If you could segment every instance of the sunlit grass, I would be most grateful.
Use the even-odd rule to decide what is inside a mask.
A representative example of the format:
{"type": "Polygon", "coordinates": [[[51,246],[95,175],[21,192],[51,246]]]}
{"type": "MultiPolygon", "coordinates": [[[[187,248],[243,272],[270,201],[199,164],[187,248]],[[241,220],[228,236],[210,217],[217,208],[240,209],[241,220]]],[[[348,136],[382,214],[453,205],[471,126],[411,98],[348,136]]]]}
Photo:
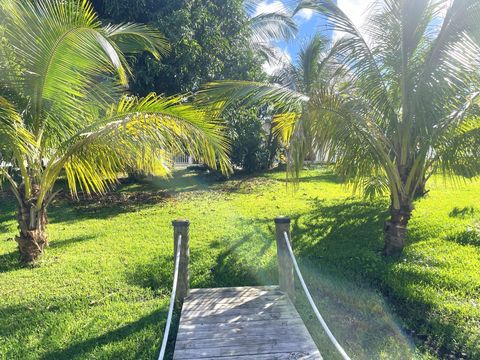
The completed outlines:
{"type": "MultiPolygon", "coordinates": [[[[0,197],[0,359],[152,359],[157,354],[162,337],[173,269],[173,246],[171,219],[188,218],[191,222],[191,287],[231,286],[273,284],[277,282],[273,217],[280,215],[291,215],[294,248],[318,305],[335,334],[354,359],[406,359],[422,357],[402,327],[415,331],[415,339],[427,341],[428,346],[472,358],[479,355],[480,254],[476,225],[480,218],[480,182],[453,187],[436,178],[428,198],[417,202],[408,246],[402,258],[385,261],[381,256],[383,223],[388,205],[386,200],[370,202],[354,196],[329,172],[314,170],[305,173],[297,191],[286,188],[284,173],[273,173],[254,178],[234,179],[223,183],[185,171],[171,180],[152,180],[144,184],[123,185],[119,190],[122,194],[108,200],[77,203],[64,200],[58,202],[51,208],[49,230],[51,245],[36,269],[18,267],[15,245],[14,205],[10,198],[0,197]]],[[[336,357],[299,291],[298,306],[326,359],[336,357]]]]}

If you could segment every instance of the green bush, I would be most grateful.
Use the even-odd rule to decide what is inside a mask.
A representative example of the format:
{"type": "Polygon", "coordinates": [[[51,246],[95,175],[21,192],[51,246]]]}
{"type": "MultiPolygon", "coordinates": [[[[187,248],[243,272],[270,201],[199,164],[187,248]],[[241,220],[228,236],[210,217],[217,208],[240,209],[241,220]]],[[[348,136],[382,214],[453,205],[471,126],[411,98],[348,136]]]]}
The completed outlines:
{"type": "Polygon", "coordinates": [[[223,117],[227,126],[227,135],[231,142],[231,160],[234,166],[242,170],[246,173],[253,173],[269,169],[275,160],[279,150],[279,143],[275,136],[271,133],[271,120],[272,118],[267,109],[252,107],[248,108],[244,107],[233,107],[225,111],[223,117]]]}

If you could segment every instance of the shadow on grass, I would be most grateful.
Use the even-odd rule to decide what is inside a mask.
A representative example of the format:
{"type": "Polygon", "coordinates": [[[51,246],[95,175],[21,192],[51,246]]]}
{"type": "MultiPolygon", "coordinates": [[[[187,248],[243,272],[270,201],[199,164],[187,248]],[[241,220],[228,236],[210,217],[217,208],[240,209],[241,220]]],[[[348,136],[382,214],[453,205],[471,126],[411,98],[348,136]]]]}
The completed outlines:
{"type": "Polygon", "coordinates": [[[456,207],[452,209],[452,210],[449,214],[450,217],[455,218],[459,218],[464,219],[468,217],[472,217],[475,215],[476,211],[474,207],[468,207],[460,208],[456,207]]]}
{"type": "Polygon", "coordinates": [[[258,280],[252,273],[250,268],[241,263],[240,258],[237,254],[237,250],[243,245],[248,243],[251,240],[249,235],[246,235],[236,241],[225,246],[218,242],[214,242],[211,246],[216,247],[220,246],[223,248],[217,258],[215,267],[210,270],[213,275],[211,281],[213,286],[218,287],[254,285],[258,285],[258,280]]]}
{"type": "MultiPolygon", "coordinates": [[[[162,311],[158,310],[153,312],[149,315],[129,324],[108,332],[103,335],[77,343],[64,349],[53,351],[41,357],[42,360],[49,360],[68,359],[79,358],[87,354],[96,348],[116,342],[120,342],[129,337],[143,330],[148,327],[152,327],[158,329],[159,336],[161,335],[161,331],[163,324],[162,320],[166,319],[166,311],[162,311]]],[[[140,358],[142,354],[144,355],[152,346],[152,344],[146,344],[142,347],[139,347],[136,358],[140,358]]]]}
{"type": "Polygon", "coordinates": [[[446,240],[454,242],[461,245],[467,245],[480,246],[480,226],[475,226],[463,231],[453,234],[446,237],[446,240]]]}
{"type": "MultiPolygon", "coordinates": [[[[21,263],[19,253],[17,250],[12,252],[3,254],[0,255],[0,273],[3,273],[26,268],[31,268],[31,265],[26,265],[21,263]]],[[[95,236],[79,236],[60,241],[53,241],[47,249],[57,249],[70,246],[71,245],[95,239],[95,236]]]]}
{"type": "MultiPolygon", "coordinates": [[[[337,175],[332,172],[327,171],[314,176],[302,176],[299,180],[300,183],[317,183],[342,184],[344,183],[337,175]]],[[[291,182],[291,180],[286,178],[275,179],[278,181],[283,182],[291,182]]]]}
{"type": "Polygon", "coordinates": [[[292,241],[297,253],[304,259],[314,260],[318,264],[337,273],[352,279],[358,279],[359,275],[362,279],[372,266],[371,262],[384,262],[380,254],[383,247],[383,224],[389,214],[385,211],[388,205],[383,201],[371,202],[355,199],[348,199],[341,202],[329,203],[319,200],[314,200],[313,210],[306,214],[292,216],[292,241]]]}
{"type": "Polygon", "coordinates": [[[126,278],[128,283],[135,286],[139,286],[145,288],[155,291],[162,289],[169,289],[168,292],[172,288],[174,265],[174,259],[173,254],[170,256],[157,256],[147,262],[138,264],[134,266],[134,270],[126,273],[126,278]]]}
{"type": "Polygon", "coordinates": [[[0,256],[0,273],[4,273],[22,269],[27,267],[21,263],[20,264],[20,259],[18,251],[13,251],[13,252],[2,254],[0,256]]]}
{"type": "Polygon", "coordinates": [[[86,236],[88,235],[81,235],[83,236],[78,236],[71,238],[63,240],[58,240],[51,242],[49,248],[54,249],[56,249],[70,246],[71,245],[77,244],[96,239],[96,237],[92,235],[86,236]]]}
{"type": "Polygon", "coordinates": [[[68,196],[64,196],[55,201],[49,208],[49,218],[51,222],[60,223],[72,223],[80,220],[97,219],[108,219],[126,213],[138,211],[157,206],[171,199],[172,193],[191,192],[204,190],[208,190],[215,181],[208,176],[200,174],[195,170],[182,170],[174,173],[173,177],[169,179],[153,178],[135,182],[125,180],[121,182],[115,190],[103,196],[96,196],[88,198],[82,198],[79,200],[71,200],[68,196]]]}
{"type": "Polygon", "coordinates": [[[0,195],[0,232],[6,232],[11,230],[11,228],[5,224],[15,220],[15,216],[16,204],[14,196],[9,196],[6,194],[2,194],[4,195],[0,195]]]}
{"type": "MultiPolygon", "coordinates": [[[[453,315],[442,320],[429,314],[442,314],[445,310],[441,308],[442,304],[423,293],[418,293],[412,290],[419,286],[438,288],[447,284],[449,289],[455,289],[458,285],[446,276],[440,280],[432,268],[444,267],[442,263],[434,264],[430,258],[428,264],[414,272],[408,261],[417,261],[404,255],[394,258],[384,258],[381,254],[383,243],[383,223],[388,217],[388,201],[367,202],[352,199],[340,202],[328,203],[316,200],[312,212],[292,216],[292,242],[307,281],[320,304],[320,310],[326,313],[330,324],[341,324],[336,330],[347,344],[363,343],[364,349],[374,349],[383,344],[374,337],[382,338],[385,334],[405,340],[405,345],[398,349],[399,358],[404,358],[401,351],[408,351],[408,339],[389,312],[389,306],[383,306],[381,301],[369,301],[368,288],[379,288],[409,329],[416,330],[414,335],[419,344],[438,352],[440,356],[461,357],[463,352],[473,356],[475,349],[459,346],[455,340],[459,336],[467,336],[465,331],[474,325],[459,320],[453,315]],[[357,329],[357,334],[350,332],[352,328],[357,329]],[[365,291],[361,287],[368,287],[365,291]]],[[[480,241],[480,230],[473,226],[467,230],[454,234],[448,239],[461,244],[478,245],[480,241]]],[[[420,241],[428,241],[422,228],[411,226],[407,239],[407,246],[420,241]]],[[[471,209],[459,209],[450,216],[461,217],[471,216],[471,209]]],[[[375,358],[375,352],[361,350],[354,358],[375,358]]],[[[318,342],[322,344],[325,340],[320,336],[318,342]]],[[[308,324],[309,314],[305,320],[308,324]]]]}

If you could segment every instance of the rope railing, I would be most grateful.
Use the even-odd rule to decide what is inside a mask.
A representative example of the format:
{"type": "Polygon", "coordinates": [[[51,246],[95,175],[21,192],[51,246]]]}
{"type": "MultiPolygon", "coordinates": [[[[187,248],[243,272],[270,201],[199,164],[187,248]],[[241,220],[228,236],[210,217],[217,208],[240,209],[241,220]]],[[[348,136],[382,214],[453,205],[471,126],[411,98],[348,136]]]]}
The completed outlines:
{"type": "Polygon", "coordinates": [[[287,232],[284,232],[284,236],[286,243],[287,248],[295,270],[299,279],[303,289],[314,312],[322,327],[337,350],[340,353],[344,360],[351,360],[343,348],[339,343],[329,328],[322,316],[313,300],[309,290],[305,282],[293,252],[287,232]]]}
{"type": "Polygon", "coordinates": [[[176,246],[177,252],[175,258],[175,264],[173,284],[169,307],[167,320],[165,328],[164,335],[160,352],[158,360],[163,360],[164,358],[167,345],[173,314],[176,296],[178,278],[180,258],[181,245],[182,239],[182,235],[179,233],[177,241],[177,248],[176,246]]]}

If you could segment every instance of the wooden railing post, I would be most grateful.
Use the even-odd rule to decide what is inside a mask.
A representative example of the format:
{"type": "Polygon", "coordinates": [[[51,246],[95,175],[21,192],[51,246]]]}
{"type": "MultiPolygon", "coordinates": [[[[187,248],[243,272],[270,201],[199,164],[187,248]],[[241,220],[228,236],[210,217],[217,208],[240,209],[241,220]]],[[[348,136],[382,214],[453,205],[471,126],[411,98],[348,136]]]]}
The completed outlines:
{"type": "Polygon", "coordinates": [[[189,259],[190,255],[189,246],[189,226],[190,224],[188,220],[176,220],[172,222],[174,230],[174,257],[177,253],[177,247],[178,239],[179,235],[182,235],[180,250],[179,267],[178,279],[176,295],[176,302],[183,302],[183,299],[188,296],[189,292],[189,259]]]}
{"type": "Polygon", "coordinates": [[[279,281],[280,289],[288,294],[293,298],[295,293],[294,292],[294,271],[292,262],[287,247],[284,233],[286,232],[290,240],[290,223],[291,221],[289,217],[277,217],[275,220],[276,233],[277,249],[278,271],[279,275],[279,281]]]}

